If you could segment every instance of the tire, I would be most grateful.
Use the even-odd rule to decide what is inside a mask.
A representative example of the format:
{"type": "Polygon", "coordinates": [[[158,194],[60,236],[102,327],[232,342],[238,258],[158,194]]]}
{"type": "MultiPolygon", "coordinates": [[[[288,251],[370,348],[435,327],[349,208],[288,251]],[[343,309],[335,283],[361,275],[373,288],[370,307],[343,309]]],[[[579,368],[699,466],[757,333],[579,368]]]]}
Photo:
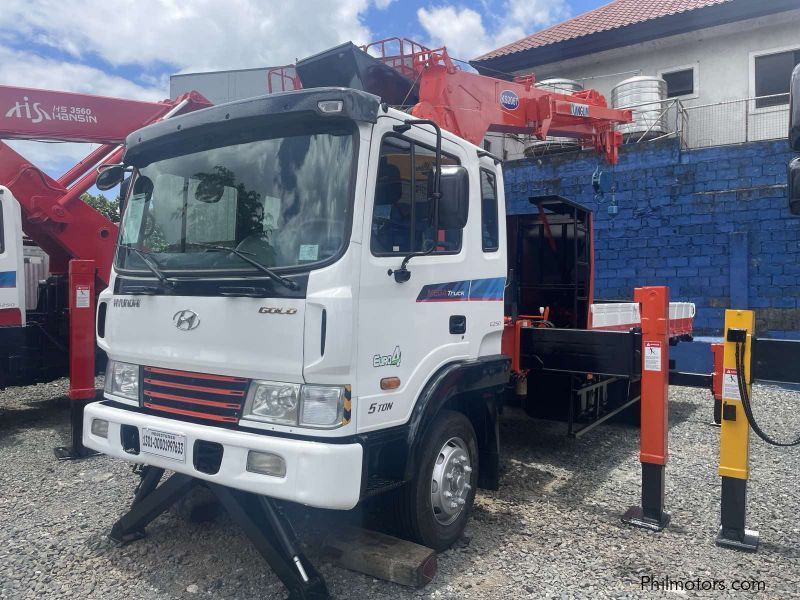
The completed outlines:
{"type": "Polygon", "coordinates": [[[420,467],[412,480],[394,494],[394,510],[397,517],[398,535],[421,544],[440,552],[448,548],[461,537],[471,514],[478,477],[478,451],[476,435],[470,421],[461,413],[443,409],[426,434],[421,445],[418,457],[420,467]],[[450,492],[449,500],[444,497],[444,492],[450,492]],[[448,473],[452,475],[452,479],[445,478],[448,473]]]}

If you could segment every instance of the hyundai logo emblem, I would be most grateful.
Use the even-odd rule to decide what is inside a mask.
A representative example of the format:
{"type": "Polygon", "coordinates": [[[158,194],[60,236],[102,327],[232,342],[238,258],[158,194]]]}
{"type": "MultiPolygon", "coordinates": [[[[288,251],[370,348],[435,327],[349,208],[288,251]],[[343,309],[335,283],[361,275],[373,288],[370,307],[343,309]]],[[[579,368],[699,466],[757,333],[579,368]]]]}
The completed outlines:
{"type": "Polygon", "coordinates": [[[191,310],[185,309],[175,313],[172,319],[174,321],[176,328],[182,331],[188,331],[196,329],[199,326],[200,322],[199,316],[191,310]]]}

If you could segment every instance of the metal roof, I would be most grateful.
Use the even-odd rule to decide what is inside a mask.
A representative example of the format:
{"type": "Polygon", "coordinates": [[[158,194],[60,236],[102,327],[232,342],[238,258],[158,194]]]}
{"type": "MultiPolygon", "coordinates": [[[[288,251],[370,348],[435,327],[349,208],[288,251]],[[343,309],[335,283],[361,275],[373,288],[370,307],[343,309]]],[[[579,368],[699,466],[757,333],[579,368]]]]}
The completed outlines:
{"type": "Polygon", "coordinates": [[[521,63],[533,66],[653,39],[736,21],[798,8],[800,4],[795,0],[772,0],[768,1],[744,0],[615,0],[608,4],[550,27],[478,57],[470,61],[480,72],[490,65],[498,69],[502,63],[508,69],[526,68],[521,63]]]}

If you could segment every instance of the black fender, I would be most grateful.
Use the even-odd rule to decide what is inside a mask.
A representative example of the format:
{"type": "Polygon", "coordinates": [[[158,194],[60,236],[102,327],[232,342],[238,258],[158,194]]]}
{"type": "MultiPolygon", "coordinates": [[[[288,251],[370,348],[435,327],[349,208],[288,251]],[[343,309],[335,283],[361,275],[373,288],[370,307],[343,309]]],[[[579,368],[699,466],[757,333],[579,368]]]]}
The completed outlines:
{"type": "Polygon", "coordinates": [[[425,385],[416,402],[407,426],[406,453],[404,480],[412,479],[419,463],[418,452],[428,430],[442,409],[456,403],[455,408],[467,414],[475,428],[480,450],[479,486],[490,489],[497,489],[499,482],[499,426],[498,417],[502,407],[503,395],[510,376],[510,357],[503,355],[491,355],[483,357],[451,363],[438,370],[425,385]]]}

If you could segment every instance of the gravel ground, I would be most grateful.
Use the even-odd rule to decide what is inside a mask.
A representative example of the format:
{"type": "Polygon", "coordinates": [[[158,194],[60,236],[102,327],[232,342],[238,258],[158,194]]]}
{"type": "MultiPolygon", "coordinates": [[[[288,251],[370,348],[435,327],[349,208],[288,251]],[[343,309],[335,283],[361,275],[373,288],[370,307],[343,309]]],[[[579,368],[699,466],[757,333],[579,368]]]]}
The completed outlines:
{"type": "MultiPolygon", "coordinates": [[[[676,594],[641,589],[640,578],[723,582],[726,591],[678,592],[677,596],[787,598],[800,596],[800,522],[798,516],[800,449],[774,449],[752,438],[747,525],[759,530],[763,544],[754,556],[716,548],[713,542],[719,524],[718,429],[708,426],[712,406],[708,393],[684,388],[671,388],[670,458],[667,470],[667,507],[672,513],[672,524],[660,534],[629,528],[618,518],[628,506],[638,504],[640,489],[637,430],[619,425],[606,425],[576,441],[564,437],[565,426],[508,414],[501,427],[505,468],[500,492],[479,492],[466,537],[439,558],[439,571],[434,581],[422,590],[405,588],[322,563],[318,564],[335,598],[661,598],[676,594]],[[766,587],[760,593],[731,591],[734,581],[761,581],[766,587]]],[[[68,437],[66,383],[62,382],[0,391],[0,598],[247,598],[279,598],[285,596],[282,586],[241,533],[224,516],[212,523],[190,525],[168,512],[150,526],[147,539],[117,549],[105,537],[111,525],[129,504],[137,479],[126,464],[102,456],[79,462],[57,463],[51,451],[68,437]]],[[[757,411],[771,431],[790,432],[800,430],[796,411],[783,422],[766,420],[798,406],[799,393],[758,386],[753,394],[757,411]]],[[[312,524],[300,528],[304,540],[330,514],[308,510],[312,524]]]]}

